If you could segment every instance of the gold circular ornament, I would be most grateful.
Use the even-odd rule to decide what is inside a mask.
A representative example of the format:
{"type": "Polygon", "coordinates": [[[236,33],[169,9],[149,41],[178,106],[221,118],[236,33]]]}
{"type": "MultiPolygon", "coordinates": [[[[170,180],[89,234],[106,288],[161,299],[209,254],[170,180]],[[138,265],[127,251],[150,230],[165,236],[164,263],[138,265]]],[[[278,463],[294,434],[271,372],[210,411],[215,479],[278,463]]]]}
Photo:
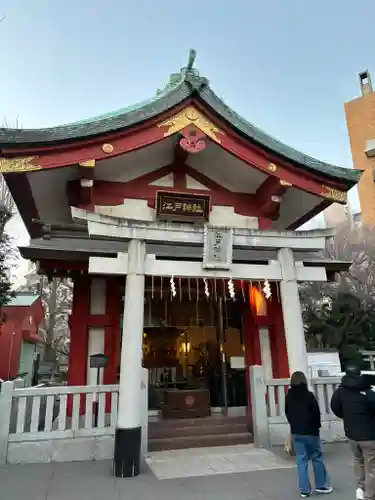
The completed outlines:
{"type": "Polygon", "coordinates": [[[189,407],[193,406],[195,402],[195,398],[192,396],[190,395],[185,398],[185,404],[189,407]]]}
{"type": "Polygon", "coordinates": [[[277,168],[275,164],[271,163],[267,166],[267,170],[271,172],[275,172],[277,168]]]}
{"type": "Polygon", "coordinates": [[[106,143],[102,145],[102,148],[103,152],[107,153],[108,154],[113,152],[114,150],[114,149],[113,145],[109,144],[110,143],[106,143]]]}
{"type": "Polygon", "coordinates": [[[289,182],[284,180],[280,180],[280,185],[284,187],[292,187],[292,184],[289,182]]]}
{"type": "Polygon", "coordinates": [[[186,116],[189,121],[195,121],[199,118],[199,114],[198,113],[195,109],[191,107],[186,110],[186,116]]]}

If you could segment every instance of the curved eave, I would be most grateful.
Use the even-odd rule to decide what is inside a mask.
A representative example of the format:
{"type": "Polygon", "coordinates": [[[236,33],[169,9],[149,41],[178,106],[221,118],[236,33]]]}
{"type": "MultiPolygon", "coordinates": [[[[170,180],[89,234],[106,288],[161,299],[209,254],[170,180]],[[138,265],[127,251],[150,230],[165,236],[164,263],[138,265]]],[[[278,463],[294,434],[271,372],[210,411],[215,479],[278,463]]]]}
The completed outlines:
{"type": "Polygon", "coordinates": [[[282,157],[286,160],[304,168],[315,174],[322,174],[336,181],[338,180],[344,183],[348,189],[354,186],[359,182],[362,172],[358,170],[341,167],[321,161],[299,151],[281,142],[252,124],[239,115],[225,104],[208,86],[200,91],[200,96],[204,102],[218,114],[223,119],[231,125],[240,135],[266,150],[282,157]]]}
{"type": "Polygon", "coordinates": [[[338,181],[349,189],[358,183],[362,172],[357,170],[345,168],[323,162],[290,147],[269,135],[243,118],[227,106],[211,89],[208,85],[192,85],[189,81],[184,81],[176,87],[161,94],[150,100],[119,112],[89,120],[61,126],[41,129],[0,129],[0,148],[10,149],[15,148],[32,148],[57,145],[63,143],[71,143],[86,139],[94,138],[106,134],[120,131],[136,126],[172,109],[190,97],[197,96],[216,114],[240,135],[251,142],[314,174],[321,174],[337,182],[338,181]]]}
{"type": "Polygon", "coordinates": [[[72,143],[81,140],[93,138],[113,132],[117,132],[138,125],[163,113],[178,105],[193,94],[191,88],[186,82],[167,92],[160,94],[139,107],[135,106],[131,109],[109,115],[100,116],[93,119],[60,126],[40,129],[18,129],[0,128],[0,148],[18,148],[22,147],[31,148],[47,146],[51,146],[63,143],[72,143]]]}

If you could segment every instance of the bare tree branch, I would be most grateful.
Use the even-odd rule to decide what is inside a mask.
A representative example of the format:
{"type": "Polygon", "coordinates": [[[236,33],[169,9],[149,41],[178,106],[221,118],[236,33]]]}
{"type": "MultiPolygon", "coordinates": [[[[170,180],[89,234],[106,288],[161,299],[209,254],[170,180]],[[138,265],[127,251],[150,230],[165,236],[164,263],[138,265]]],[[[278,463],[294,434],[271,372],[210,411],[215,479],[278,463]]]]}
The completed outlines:
{"type": "Polygon", "coordinates": [[[68,319],[71,309],[73,290],[73,284],[71,280],[55,278],[49,281],[47,277],[39,277],[34,270],[26,278],[27,283],[22,289],[41,294],[44,311],[44,318],[39,331],[45,341],[45,360],[55,363],[59,361],[59,357],[67,355],[69,350],[69,334],[68,319]]]}
{"type": "Polygon", "coordinates": [[[352,343],[358,345],[375,340],[375,235],[371,228],[364,226],[357,226],[353,228],[350,224],[345,223],[338,226],[335,238],[328,242],[324,254],[329,259],[352,262],[348,272],[339,273],[335,282],[319,284],[313,283],[305,283],[301,285],[300,290],[302,307],[305,323],[305,329],[307,342],[312,348],[325,343],[330,347],[336,346],[340,350],[352,343]]]}
{"type": "MultiPolygon", "coordinates": [[[[3,233],[6,225],[15,213],[16,209],[15,204],[7,185],[4,176],[0,173],[0,237],[3,233]]],[[[1,127],[9,127],[9,124],[5,118],[4,119],[1,127]]],[[[14,128],[20,128],[18,117],[15,121],[14,128]]],[[[0,22],[4,20],[5,16],[0,18],[0,22]]]]}

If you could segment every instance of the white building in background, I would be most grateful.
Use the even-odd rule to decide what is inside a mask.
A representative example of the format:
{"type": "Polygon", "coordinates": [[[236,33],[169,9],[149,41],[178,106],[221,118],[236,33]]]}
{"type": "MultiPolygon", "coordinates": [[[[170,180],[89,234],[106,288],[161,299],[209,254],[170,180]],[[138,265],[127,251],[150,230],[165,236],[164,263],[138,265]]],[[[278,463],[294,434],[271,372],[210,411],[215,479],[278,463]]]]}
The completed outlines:
{"type": "Polygon", "coordinates": [[[354,211],[349,201],[346,205],[342,205],[337,203],[334,203],[326,209],[324,210],[323,214],[325,226],[327,228],[333,228],[345,223],[347,221],[351,221],[354,227],[358,225],[362,221],[361,212],[354,212],[354,211]]]}

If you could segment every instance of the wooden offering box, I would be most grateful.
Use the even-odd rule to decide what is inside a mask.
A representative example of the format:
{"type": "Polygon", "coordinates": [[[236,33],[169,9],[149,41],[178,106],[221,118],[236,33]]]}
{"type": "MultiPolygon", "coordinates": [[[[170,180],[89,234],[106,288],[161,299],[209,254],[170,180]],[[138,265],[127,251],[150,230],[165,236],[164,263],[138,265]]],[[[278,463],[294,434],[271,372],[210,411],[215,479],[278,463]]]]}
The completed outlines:
{"type": "Polygon", "coordinates": [[[165,391],[165,399],[163,407],[163,418],[197,418],[208,417],[210,414],[210,395],[208,389],[190,389],[184,390],[173,389],[165,391]]]}

